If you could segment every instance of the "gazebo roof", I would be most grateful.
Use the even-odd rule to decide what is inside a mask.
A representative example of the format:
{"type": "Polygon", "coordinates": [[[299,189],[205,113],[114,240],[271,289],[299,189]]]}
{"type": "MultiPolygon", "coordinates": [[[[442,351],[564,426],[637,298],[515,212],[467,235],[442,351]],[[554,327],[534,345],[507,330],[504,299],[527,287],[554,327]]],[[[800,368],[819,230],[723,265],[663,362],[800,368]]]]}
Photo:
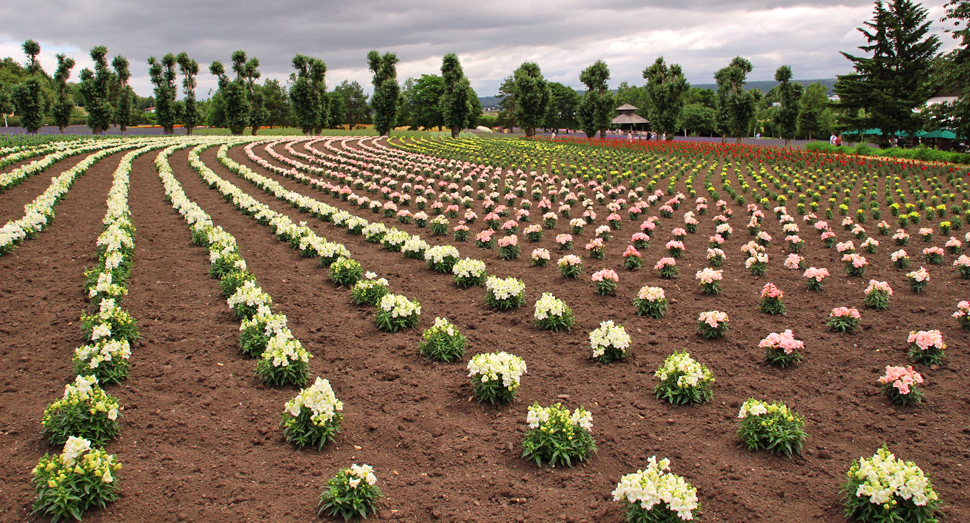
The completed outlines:
{"type": "Polygon", "coordinates": [[[618,111],[622,111],[620,112],[627,111],[636,111],[638,108],[629,104],[625,104],[615,109],[618,111]]]}
{"type": "Polygon", "coordinates": [[[617,125],[628,124],[645,124],[650,122],[637,114],[630,112],[632,113],[623,113],[619,115],[612,119],[612,123],[617,125]]]}

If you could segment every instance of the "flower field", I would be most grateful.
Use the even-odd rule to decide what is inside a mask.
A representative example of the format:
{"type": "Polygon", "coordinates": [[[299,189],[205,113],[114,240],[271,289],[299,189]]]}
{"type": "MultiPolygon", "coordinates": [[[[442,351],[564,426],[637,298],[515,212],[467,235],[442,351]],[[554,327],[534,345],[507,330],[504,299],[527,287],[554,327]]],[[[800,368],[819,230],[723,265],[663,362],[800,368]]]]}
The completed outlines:
{"type": "Polygon", "coordinates": [[[648,513],[642,502],[682,521],[842,522],[847,508],[858,518],[890,498],[951,521],[970,521],[970,359],[967,340],[970,291],[970,181],[966,168],[729,145],[652,142],[320,138],[148,137],[0,151],[0,361],[7,370],[0,384],[1,521],[44,521],[57,511],[53,493],[75,480],[99,484],[107,506],[91,499],[84,521],[302,521],[316,519],[320,504],[341,515],[328,488],[366,489],[382,521],[622,521],[648,513]],[[891,493],[860,471],[893,460],[901,474],[920,479],[918,493],[891,493]],[[101,397],[83,421],[70,417],[66,389],[84,401],[101,397]],[[63,461],[102,464],[55,474],[63,461]],[[798,437],[787,439],[767,424],[796,426],[798,437]],[[654,495],[640,489],[651,482],[667,482],[654,495]]]}

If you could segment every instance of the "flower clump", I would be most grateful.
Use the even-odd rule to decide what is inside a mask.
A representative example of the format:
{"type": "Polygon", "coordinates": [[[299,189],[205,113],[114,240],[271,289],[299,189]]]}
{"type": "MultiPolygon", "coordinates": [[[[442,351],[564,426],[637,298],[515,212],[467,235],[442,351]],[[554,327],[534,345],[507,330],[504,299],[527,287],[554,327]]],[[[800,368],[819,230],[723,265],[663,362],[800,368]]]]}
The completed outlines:
{"type": "Polygon", "coordinates": [[[759,342],[759,348],[764,349],[765,360],[769,363],[783,367],[787,367],[801,361],[801,356],[797,351],[804,348],[804,342],[800,340],[795,339],[791,330],[788,329],[781,333],[771,333],[759,342]]]}
{"type": "Polygon", "coordinates": [[[105,392],[100,386],[95,376],[76,376],[74,382],[66,385],[62,398],[53,402],[45,409],[42,422],[44,434],[52,444],[58,445],[66,442],[72,436],[77,436],[85,439],[96,445],[103,445],[119,435],[118,419],[120,408],[118,400],[105,392]]]}
{"type": "Polygon", "coordinates": [[[702,312],[697,319],[698,333],[708,339],[721,337],[727,333],[729,327],[728,316],[725,312],[713,310],[702,312]]]}
{"type": "Polygon", "coordinates": [[[375,321],[379,328],[388,332],[396,332],[402,329],[416,327],[420,320],[421,307],[419,302],[409,300],[406,296],[393,294],[388,294],[382,297],[378,305],[378,310],[375,321]]]}
{"type": "Polygon", "coordinates": [[[557,298],[550,293],[545,292],[535,304],[534,323],[536,327],[556,332],[570,329],[574,323],[574,317],[572,312],[565,302],[557,298]]]}
{"type": "Polygon", "coordinates": [[[473,391],[476,398],[480,401],[487,401],[493,405],[497,402],[506,403],[513,401],[520,385],[521,376],[527,372],[527,366],[522,358],[502,351],[497,353],[483,353],[477,354],[469,361],[467,368],[469,372],[468,376],[472,379],[473,391]]]}
{"type": "Polygon", "coordinates": [[[280,426],[287,441],[299,447],[311,445],[321,448],[335,439],[340,430],[340,425],[342,418],[343,403],[337,398],[328,380],[317,377],[313,385],[300,391],[298,395],[286,403],[280,426]]]}
{"type": "Polygon", "coordinates": [[[688,405],[710,401],[713,397],[711,386],[715,379],[707,367],[693,360],[687,352],[679,351],[669,356],[658,369],[654,375],[661,380],[654,391],[656,397],[676,405],[688,405]]]}
{"type": "Polygon", "coordinates": [[[939,330],[930,330],[928,331],[911,331],[908,336],[907,341],[910,345],[909,354],[914,361],[929,365],[939,365],[944,358],[944,352],[946,345],[939,330]]]}
{"type": "Polygon", "coordinates": [[[864,304],[869,307],[878,310],[885,310],[888,306],[890,301],[889,298],[893,296],[893,290],[886,281],[870,280],[868,287],[864,291],[865,295],[864,304]]]}
{"type": "Polygon", "coordinates": [[[375,273],[371,272],[367,272],[364,279],[357,281],[354,285],[351,291],[351,296],[353,301],[358,304],[377,305],[384,296],[390,292],[388,279],[382,278],[377,278],[375,273]]]}
{"type": "Polygon", "coordinates": [[[621,501],[626,508],[628,521],[649,521],[664,522],[675,521],[675,517],[683,521],[693,520],[693,516],[699,505],[696,489],[680,476],[669,472],[670,459],[663,459],[658,462],[655,456],[649,459],[647,468],[622,477],[612,493],[614,501],[621,501]]]}
{"type": "Polygon", "coordinates": [[[840,307],[836,307],[831,312],[827,324],[829,328],[836,332],[850,332],[855,330],[859,325],[861,320],[861,316],[858,310],[854,308],[840,307]]]}
{"type": "Polygon", "coordinates": [[[699,283],[704,293],[708,295],[718,295],[721,291],[721,283],[723,276],[723,271],[709,268],[705,268],[702,270],[697,272],[695,276],[699,283]]]}
{"type": "Polygon", "coordinates": [[[807,436],[803,430],[804,418],[784,405],[776,402],[769,403],[751,398],[742,405],[738,417],[741,421],[738,431],[738,435],[742,442],[751,450],[764,449],[791,457],[793,453],[800,454],[802,445],[807,436]]]}
{"type": "Polygon", "coordinates": [[[615,324],[611,319],[607,321],[601,322],[600,326],[589,334],[590,345],[592,350],[592,358],[602,363],[606,364],[623,358],[630,347],[631,341],[630,337],[626,332],[622,325],[615,324]]]}
{"type": "Polygon", "coordinates": [[[878,381],[883,385],[883,394],[890,398],[891,402],[895,404],[906,404],[919,403],[922,398],[922,393],[917,385],[922,384],[924,380],[921,375],[910,366],[905,367],[897,366],[886,366],[885,373],[878,381]]]}
{"type": "Polygon", "coordinates": [[[69,436],[60,455],[52,455],[46,454],[32,471],[36,496],[33,506],[34,513],[40,513],[52,517],[54,521],[71,518],[80,519],[82,514],[95,507],[105,508],[108,503],[117,499],[117,484],[114,476],[122,467],[115,457],[98,448],[93,448],[90,440],[74,436],[69,436]]]}
{"type": "Polygon", "coordinates": [[[486,265],[484,261],[469,258],[465,258],[455,263],[452,269],[455,283],[458,287],[463,288],[480,285],[485,282],[487,270],[486,265]]]}
{"type": "Polygon", "coordinates": [[[485,301],[491,307],[500,310],[506,310],[524,305],[525,303],[525,284],[520,280],[513,277],[501,278],[494,276],[488,276],[485,283],[486,291],[485,301]]]}
{"type": "Polygon", "coordinates": [[[326,489],[322,493],[319,499],[319,516],[326,512],[330,516],[341,516],[346,522],[352,519],[365,518],[376,513],[375,503],[382,495],[381,489],[376,486],[377,480],[370,465],[355,465],[342,469],[336,476],[328,480],[326,489]]]}
{"type": "Polygon", "coordinates": [[[845,513],[847,517],[870,522],[907,521],[936,521],[934,515],[939,512],[939,495],[933,490],[930,480],[914,462],[898,460],[885,445],[871,457],[854,460],[847,475],[847,480],[842,489],[846,508],[845,513]]]}
{"type": "Polygon", "coordinates": [[[537,403],[529,407],[527,422],[529,429],[523,441],[523,452],[522,457],[534,461],[540,466],[547,464],[553,467],[563,464],[571,467],[574,463],[587,460],[596,449],[595,441],[592,436],[592,415],[581,406],[571,412],[558,403],[550,407],[542,407],[537,403]]]}
{"type": "Polygon", "coordinates": [[[663,316],[667,309],[667,303],[663,289],[659,287],[644,286],[639,290],[636,298],[633,303],[637,310],[637,315],[642,316],[649,316],[655,318],[659,318],[663,316]]]}

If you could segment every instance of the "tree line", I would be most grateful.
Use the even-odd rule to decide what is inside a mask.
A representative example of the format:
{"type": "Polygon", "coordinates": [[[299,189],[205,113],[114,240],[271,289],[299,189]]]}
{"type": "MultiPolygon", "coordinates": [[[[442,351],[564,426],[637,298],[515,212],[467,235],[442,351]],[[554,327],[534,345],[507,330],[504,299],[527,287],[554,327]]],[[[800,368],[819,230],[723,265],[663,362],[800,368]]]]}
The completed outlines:
{"type": "Polygon", "coordinates": [[[637,114],[649,120],[648,128],[671,139],[676,133],[740,138],[757,135],[783,138],[787,142],[796,138],[812,139],[832,133],[873,134],[878,142],[891,143],[899,136],[912,136],[920,130],[952,129],[962,141],[970,138],[970,0],[952,0],[946,4],[944,21],[954,22],[956,29],[946,29],[959,43],[957,49],[947,54],[936,54],[942,42],[929,32],[928,9],[909,0],[876,1],[873,18],[859,29],[868,43],[860,47],[866,57],[841,52],[853,64],[854,73],[837,77],[832,101],[821,82],[805,86],[793,81],[792,67],[785,65],[775,71],[776,86],[766,93],[744,87],[753,64],[739,56],[714,73],[716,90],[691,87],[678,64],[666,64],[662,56],[642,71],[646,84],[641,87],[622,82],[615,94],[606,88],[610,75],[607,65],[599,60],[580,73],[579,80],[587,87],[583,95],[560,83],[544,81],[537,64],[528,61],[504,80],[500,89],[498,124],[508,127],[520,126],[528,136],[538,128],[580,130],[590,137],[609,129],[616,107],[626,104],[637,106],[637,114]],[[943,94],[957,95],[956,102],[925,106],[930,97],[943,94]]]}
{"type": "MultiPolygon", "coordinates": [[[[518,127],[531,137],[540,129],[579,129],[590,138],[611,128],[618,105],[634,104],[650,129],[671,139],[678,133],[741,138],[758,134],[790,140],[847,132],[861,135],[878,131],[878,141],[891,142],[894,137],[942,127],[953,129],[962,140],[970,138],[970,0],[949,0],[943,20],[953,22],[956,29],[946,29],[960,45],[948,54],[937,54],[941,41],[929,32],[928,9],[910,0],[876,1],[872,20],[859,29],[867,41],[860,56],[841,52],[853,64],[854,73],[838,77],[834,90],[838,100],[831,101],[824,85],[795,83],[790,65],[775,70],[776,86],[766,93],[745,86],[753,65],[740,55],[714,73],[716,90],[692,88],[679,64],[667,64],[662,55],[643,70],[643,87],[621,83],[616,93],[609,89],[610,68],[600,59],[582,71],[578,78],[587,88],[582,96],[573,88],[545,79],[537,63],[525,62],[503,81],[499,93],[501,111],[495,123],[509,128],[518,127]],[[928,98],[943,93],[958,94],[956,102],[924,108],[928,98]]],[[[21,46],[27,58],[23,68],[8,58],[0,64],[0,114],[16,113],[29,132],[36,132],[47,117],[63,130],[77,115],[77,104],[84,107],[86,123],[96,134],[115,124],[123,129],[139,121],[138,110],[147,100],[155,105],[154,121],[170,134],[176,124],[191,130],[201,124],[228,128],[236,135],[251,127],[253,134],[262,126],[294,125],[308,134],[339,126],[371,123],[382,135],[399,126],[449,129],[454,137],[463,129],[489,122],[454,53],[443,56],[440,74],[427,74],[398,83],[395,54],[372,51],[366,56],[374,87],[369,100],[359,83],[345,81],[328,92],[323,60],[296,54],[287,84],[268,79],[260,83],[259,60],[240,50],[232,53],[228,69],[218,60],[207,68],[218,80],[218,88],[206,101],[196,101],[195,89],[200,66],[185,53],[147,59],[154,95],[142,100],[129,87],[130,65],[122,55],[109,62],[103,45],[90,50],[95,70],[83,69],[78,84],[68,83],[75,60],[58,54],[58,68],[53,78],[43,71],[37,59],[40,45],[30,39],[21,46]]]]}
{"type": "Polygon", "coordinates": [[[58,67],[53,77],[47,74],[39,63],[40,44],[28,39],[21,47],[26,57],[24,67],[9,57],[0,62],[0,111],[7,126],[7,115],[16,115],[17,123],[33,134],[46,124],[56,125],[63,132],[68,125],[85,124],[97,135],[116,124],[123,134],[129,125],[158,124],[167,135],[173,133],[176,126],[183,126],[188,134],[201,125],[229,128],[233,134],[242,134],[248,127],[254,135],[263,126],[296,126],[308,134],[346,126],[352,129],[371,123],[384,135],[397,126],[449,129],[454,136],[467,127],[475,127],[482,112],[478,97],[465,76],[457,55],[450,53],[442,59],[441,75],[424,75],[418,80],[408,79],[402,88],[398,85],[395,54],[371,51],[366,58],[374,76],[373,93],[369,99],[360,83],[345,80],[328,92],[326,82],[327,65],[320,59],[298,54],[291,61],[294,71],[284,85],[274,78],[260,81],[259,60],[240,49],[231,54],[228,67],[218,60],[211,63],[207,71],[218,79],[218,88],[205,100],[198,100],[196,93],[200,65],[185,52],[147,58],[149,76],[154,88],[152,97],[138,97],[128,83],[131,76],[129,60],[118,54],[109,64],[107,48],[98,45],[89,52],[95,68],[81,70],[78,82],[68,82],[76,61],[63,54],[57,55],[58,67]]]}

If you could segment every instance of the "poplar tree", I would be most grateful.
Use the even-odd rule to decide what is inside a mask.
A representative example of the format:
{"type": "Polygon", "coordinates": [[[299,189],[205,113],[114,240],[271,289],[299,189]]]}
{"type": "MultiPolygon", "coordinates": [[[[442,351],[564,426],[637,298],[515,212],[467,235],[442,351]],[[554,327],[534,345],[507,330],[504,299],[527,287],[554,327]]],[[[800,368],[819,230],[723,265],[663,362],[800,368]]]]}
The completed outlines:
{"type": "Polygon", "coordinates": [[[778,84],[779,101],[780,105],[775,115],[775,123],[778,125],[781,137],[785,140],[785,146],[789,145],[791,140],[795,138],[798,132],[799,112],[803,88],[801,84],[791,82],[793,74],[789,65],[782,65],[776,72],[774,77],[778,84]]]}
{"type": "Polygon", "coordinates": [[[859,47],[867,56],[857,56],[842,52],[843,56],[852,62],[855,73],[838,76],[834,90],[840,96],[839,107],[846,110],[843,120],[847,128],[859,130],[876,127],[881,130],[883,143],[889,143],[898,132],[915,133],[921,129],[923,117],[915,109],[922,108],[931,95],[933,86],[930,78],[931,64],[941,43],[935,35],[928,35],[930,24],[926,19],[928,10],[920,4],[915,4],[909,0],[892,0],[887,4],[877,0],[873,19],[857,29],[866,37],[867,44],[859,47]],[[864,109],[864,114],[859,114],[858,109],[864,109]]]}
{"type": "Polygon", "coordinates": [[[315,134],[321,134],[325,128],[329,128],[330,114],[331,95],[327,93],[325,79],[327,67],[324,61],[316,58],[311,64],[310,69],[310,79],[313,84],[315,89],[319,96],[318,100],[317,119],[314,128],[315,134]]]}
{"type": "Polygon", "coordinates": [[[119,127],[122,134],[127,134],[127,126],[132,123],[133,115],[133,105],[134,93],[128,83],[131,75],[129,68],[129,62],[125,57],[118,55],[113,59],[112,63],[118,83],[119,89],[119,94],[115,111],[115,120],[119,127]]]}
{"type": "Polygon", "coordinates": [[[3,81],[0,81],[0,112],[3,116],[4,122],[4,127],[7,127],[7,115],[15,110],[15,108],[9,91],[3,81]]]}
{"type": "Polygon", "coordinates": [[[325,77],[327,69],[326,65],[322,60],[298,54],[292,60],[293,67],[298,71],[290,75],[293,83],[289,93],[289,97],[296,123],[303,130],[304,134],[314,133],[319,134],[330,123],[330,98],[326,91],[325,77]]]}
{"type": "MultiPolygon", "coordinates": [[[[210,73],[217,77],[219,82],[219,88],[218,92],[221,96],[225,107],[225,121],[232,135],[241,135],[249,121],[250,110],[246,95],[246,85],[237,71],[237,79],[231,79],[227,76],[223,64],[219,61],[213,61],[209,67],[210,73]]],[[[245,52],[242,57],[245,58],[245,52]]]]}
{"type": "Polygon", "coordinates": [[[180,119],[180,105],[176,102],[177,90],[177,60],[174,54],[170,53],[164,56],[160,62],[153,56],[148,59],[150,80],[155,86],[154,92],[155,96],[155,111],[157,123],[163,128],[165,134],[173,134],[175,126],[180,119]]]}
{"type": "Polygon", "coordinates": [[[113,108],[109,102],[109,92],[112,75],[106,58],[107,48],[103,46],[96,46],[90,51],[90,55],[95,64],[95,71],[86,68],[79,74],[82,81],[80,87],[85,100],[85,108],[88,113],[87,124],[94,134],[100,134],[109,129],[111,124],[113,108]]]}
{"type": "Polygon", "coordinates": [[[246,53],[240,49],[232,54],[233,69],[237,76],[243,83],[247,97],[249,109],[248,124],[252,129],[252,135],[255,136],[262,125],[268,118],[269,114],[265,107],[261,89],[257,81],[261,75],[258,70],[259,60],[255,57],[247,60],[246,53]]]}
{"type": "Polygon", "coordinates": [[[542,126],[548,112],[548,106],[551,100],[551,91],[537,64],[533,62],[524,62],[513,74],[512,87],[514,91],[514,103],[515,121],[524,131],[526,136],[533,137],[537,128],[542,126]]]}
{"type": "Polygon", "coordinates": [[[671,64],[668,68],[662,56],[643,71],[643,78],[648,80],[644,90],[649,106],[650,124],[653,129],[665,134],[668,140],[673,140],[683,116],[685,104],[685,95],[690,89],[690,85],[687,81],[679,64],[671,64]]]}
{"type": "Polygon", "coordinates": [[[312,80],[311,67],[316,59],[298,53],[292,60],[292,64],[297,72],[291,76],[293,84],[289,91],[290,101],[296,126],[301,128],[304,134],[308,135],[316,128],[319,118],[320,103],[319,94],[316,89],[316,83],[312,80]]]}
{"type": "Polygon", "coordinates": [[[460,131],[468,126],[471,109],[471,95],[474,94],[468,80],[465,76],[458,57],[453,53],[448,53],[443,58],[441,69],[442,77],[444,81],[444,95],[442,100],[444,125],[451,130],[452,138],[458,138],[460,131]]]}
{"type": "Polygon", "coordinates": [[[756,104],[759,98],[760,91],[753,90],[745,90],[746,76],[753,69],[750,61],[739,56],[734,58],[728,66],[717,71],[714,76],[717,84],[717,96],[718,104],[716,120],[716,128],[723,138],[729,136],[735,137],[739,144],[748,133],[751,121],[756,114],[756,104]]]}
{"type": "Polygon", "coordinates": [[[13,88],[11,97],[16,107],[16,111],[20,118],[21,126],[25,127],[27,133],[35,134],[43,127],[43,118],[47,108],[47,103],[43,93],[43,86],[41,82],[42,74],[42,68],[37,58],[41,50],[39,43],[29,38],[21,47],[27,57],[26,69],[29,78],[13,88]]]}
{"type": "Polygon", "coordinates": [[[70,118],[75,105],[71,91],[67,85],[67,81],[75,64],[75,60],[62,53],[57,55],[58,66],[54,76],[55,85],[57,90],[57,100],[52,108],[52,113],[54,124],[58,126],[60,132],[63,134],[66,128],[70,123],[70,118]]]}
{"type": "Polygon", "coordinates": [[[615,109],[615,99],[606,82],[610,79],[610,73],[607,64],[601,60],[597,61],[582,72],[579,78],[586,86],[587,90],[581,101],[578,113],[580,125],[587,137],[591,138],[599,131],[601,139],[605,134],[605,130],[611,126],[612,114],[615,109]]]}
{"type": "Polygon", "coordinates": [[[197,84],[196,77],[199,72],[199,66],[196,60],[190,59],[186,52],[181,52],[176,58],[182,77],[182,84],[184,97],[182,104],[182,122],[187,134],[191,136],[194,128],[198,125],[202,118],[203,114],[197,103],[195,91],[197,84]]]}
{"type": "Polygon", "coordinates": [[[371,50],[367,56],[369,69],[373,74],[372,82],[374,89],[371,99],[371,105],[374,112],[374,126],[379,135],[388,136],[390,131],[395,125],[397,111],[400,94],[400,88],[396,78],[396,64],[398,60],[395,53],[387,52],[382,57],[377,50],[371,50]]]}

